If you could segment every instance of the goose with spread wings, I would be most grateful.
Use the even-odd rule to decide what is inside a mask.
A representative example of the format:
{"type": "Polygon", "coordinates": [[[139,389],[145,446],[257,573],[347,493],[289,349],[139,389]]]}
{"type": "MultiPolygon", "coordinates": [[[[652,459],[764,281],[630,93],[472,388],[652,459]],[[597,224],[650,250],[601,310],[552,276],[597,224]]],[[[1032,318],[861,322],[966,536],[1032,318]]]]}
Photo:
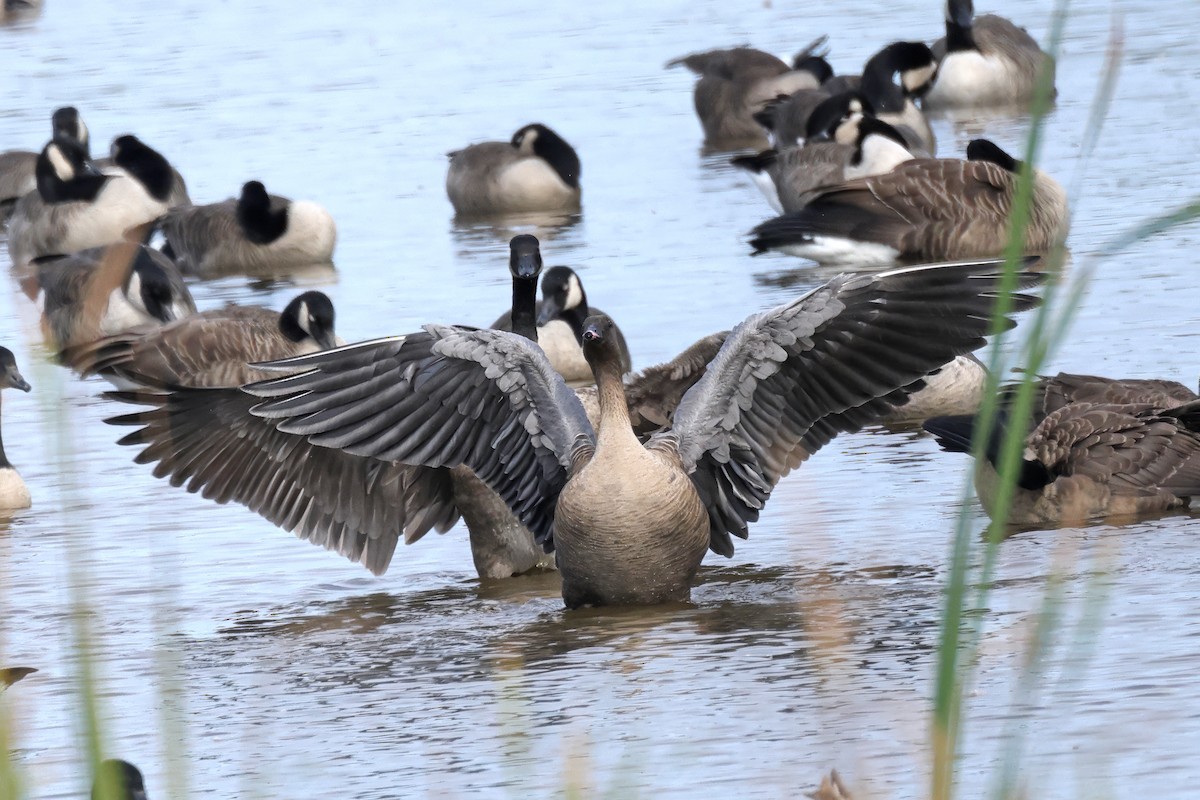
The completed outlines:
{"type": "MultiPolygon", "coordinates": [[[[842,275],[792,302],[748,318],[729,335],[700,380],[684,394],[671,424],[642,443],[632,431],[611,320],[601,315],[588,319],[583,349],[597,379],[600,415],[594,428],[578,399],[532,341],[507,333],[428,324],[420,333],[375,340],[267,365],[290,374],[244,387],[264,400],[252,413],[275,422],[279,431],[357,456],[434,467],[467,466],[498,493],[547,549],[555,549],[566,605],[649,604],[688,600],[692,580],[707,549],[731,555],[733,535],[744,538],[779,480],[840,432],[857,430],[901,403],[929,371],[984,344],[1002,279],[996,261],[902,269],[873,275],[842,275]]],[[[1032,308],[1037,298],[1018,292],[1013,309],[1032,308]]],[[[1017,285],[1027,289],[1039,279],[1023,272],[1017,285]]]]}

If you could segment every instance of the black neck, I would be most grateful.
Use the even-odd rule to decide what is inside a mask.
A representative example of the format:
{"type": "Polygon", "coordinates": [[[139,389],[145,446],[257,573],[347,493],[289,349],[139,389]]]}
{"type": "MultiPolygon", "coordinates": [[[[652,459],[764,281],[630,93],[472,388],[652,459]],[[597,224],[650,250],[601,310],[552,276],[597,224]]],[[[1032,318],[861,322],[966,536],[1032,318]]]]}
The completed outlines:
{"type": "Polygon", "coordinates": [[[248,239],[255,244],[266,245],[281,237],[287,229],[288,206],[272,211],[269,200],[265,205],[247,202],[239,202],[237,209],[237,219],[248,239]]]}
{"type": "Polygon", "coordinates": [[[947,53],[961,52],[978,49],[974,39],[971,26],[962,26],[951,20],[946,20],[946,43],[947,53]]]}
{"type": "Polygon", "coordinates": [[[537,342],[536,310],[537,276],[523,278],[514,276],[512,281],[513,293],[511,316],[511,328],[513,332],[532,341],[537,342]]]}
{"type": "Polygon", "coordinates": [[[566,309],[560,314],[560,318],[568,324],[571,328],[574,336],[577,341],[582,342],[583,338],[584,326],[585,321],[590,315],[590,311],[585,297],[576,307],[570,309],[566,309]]]}
{"type": "Polygon", "coordinates": [[[540,133],[533,143],[533,151],[552,166],[567,185],[573,188],[578,188],[580,169],[580,161],[575,151],[563,140],[555,135],[540,133]]]}
{"type": "Polygon", "coordinates": [[[897,70],[889,53],[881,53],[869,61],[862,76],[860,89],[877,113],[897,113],[903,111],[906,99],[902,89],[893,81],[897,70]]]}

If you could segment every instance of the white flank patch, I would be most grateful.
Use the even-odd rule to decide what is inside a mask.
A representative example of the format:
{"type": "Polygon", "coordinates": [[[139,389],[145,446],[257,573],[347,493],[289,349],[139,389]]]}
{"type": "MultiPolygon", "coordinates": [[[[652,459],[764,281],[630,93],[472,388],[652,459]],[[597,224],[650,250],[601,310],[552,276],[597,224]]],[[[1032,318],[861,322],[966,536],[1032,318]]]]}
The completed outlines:
{"type": "Polygon", "coordinates": [[[100,322],[101,331],[106,335],[110,335],[123,332],[139,326],[160,324],[158,320],[146,312],[140,296],[140,284],[135,288],[136,276],[130,285],[131,293],[136,300],[127,295],[122,288],[117,288],[112,291],[100,322]]]}
{"type": "Polygon", "coordinates": [[[290,204],[288,210],[288,225],[283,235],[267,246],[267,249],[286,251],[289,259],[295,263],[323,263],[331,261],[336,240],[336,226],[332,217],[321,205],[307,201],[295,201],[290,204]]]}
{"type": "Polygon", "coordinates": [[[787,245],[775,249],[787,254],[812,260],[824,265],[840,267],[886,266],[894,263],[900,252],[886,245],[858,241],[840,237],[814,236],[810,242],[787,245]]]}
{"type": "Polygon", "coordinates": [[[769,204],[776,213],[781,215],[785,213],[781,203],[777,187],[775,182],[766,170],[754,172],[746,171],[752,179],[754,184],[763,195],[769,204]]]}

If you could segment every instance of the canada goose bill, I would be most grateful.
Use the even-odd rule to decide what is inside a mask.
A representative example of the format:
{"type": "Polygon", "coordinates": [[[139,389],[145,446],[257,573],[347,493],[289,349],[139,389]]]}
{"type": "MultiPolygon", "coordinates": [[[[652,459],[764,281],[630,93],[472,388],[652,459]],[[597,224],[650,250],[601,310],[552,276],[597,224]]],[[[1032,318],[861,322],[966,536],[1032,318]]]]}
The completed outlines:
{"type": "Polygon", "coordinates": [[[177,268],[161,254],[140,244],[124,242],[103,248],[85,250],[69,256],[40,259],[36,264],[36,282],[41,293],[42,329],[48,345],[55,351],[93,341],[102,337],[132,329],[160,325],[195,314],[195,303],[177,268]]]}
{"type": "MultiPolygon", "coordinates": [[[[1188,506],[1189,498],[1200,493],[1200,401],[1193,399],[1180,404],[1106,402],[1069,398],[1064,402],[1024,423],[1011,417],[1011,408],[1003,404],[994,427],[975,466],[977,496],[989,515],[996,518],[999,481],[996,467],[1004,440],[1011,426],[1020,425],[1026,431],[1015,496],[1004,515],[1011,524],[1030,527],[1074,526],[1101,519],[1117,522],[1188,506]]],[[[926,421],[924,426],[946,451],[970,453],[977,433],[974,415],[938,417],[926,421]]],[[[1127,387],[1099,387],[1093,379],[1084,382],[1086,394],[1122,393],[1127,387]]],[[[1157,400],[1170,400],[1170,392],[1150,394],[1157,400]]],[[[1146,395],[1145,386],[1130,390],[1132,396],[1146,395]]]]}
{"type": "Polygon", "coordinates": [[[930,48],[920,42],[894,42],[870,58],[864,67],[859,91],[869,100],[879,119],[895,127],[903,134],[910,149],[929,155],[936,154],[936,139],[926,117],[913,101],[928,92],[937,71],[937,63],[930,48]]]}
{"type": "MultiPolygon", "coordinates": [[[[999,163],[1003,151],[993,144],[973,144],[971,150],[983,159],[912,159],[886,173],[850,181],[818,193],[803,209],[772,219],[754,228],[751,245],[755,254],[776,250],[829,265],[864,267],[925,261],[999,257],[1007,247],[1011,212],[1018,178],[1017,173],[999,163]]],[[[1066,193],[1054,179],[1035,169],[1029,221],[1024,231],[1026,254],[1050,254],[1065,241],[1069,222],[1066,193]]],[[[1006,161],[1018,169],[1020,162],[1008,157],[1006,161]]]]}
{"type": "Polygon", "coordinates": [[[9,226],[9,250],[14,266],[23,271],[36,258],[53,255],[63,255],[128,240],[139,240],[146,235],[146,228],[166,211],[167,204],[153,195],[143,179],[160,189],[157,170],[166,163],[159,155],[149,156],[141,144],[133,173],[122,169],[112,174],[98,173],[88,162],[80,145],[72,139],[60,138],[49,143],[39,156],[36,170],[37,190],[22,197],[16,204],[9,226]]]}
{"type": "Polygon", "coordinates": [[[239,198],[208,205],[177,207],[167,213],[159,225],[166,240],[163,251],[176,262],[184,273],[206,279],[235,275],[263,278],[282,277],[316,266],[331,266],[337,235],[335,221],[324,208],[310,201],[294,201],[269,193],[260,181],[251,181],[244,184],[239,198]]]}
{"type": "Polygon", "coordinates": [[[972,0],[949,0],[946,4],[946,36],[932,46],[939,62],[936,80],[922,101],[926,109],[985,108],[1025,107],[1034,97],[1043,74],[1048,83],[1050,100],[1054,97],[1054,62],[1027,32],[1003,17],[990,14],[975,18],[972,0]]]}
{"type": "Polygon", "coordinates": [[[826,40],[823,36],[796,56],[791,65],[772,55],[749,47],[713,50],[691,54],[668,62],[667,67],[683,65],[699,76],[694,91],[694,106],[704,131],[706,149],[717,151],[747,148],[763,149],[768,144],[762,127],[754,116],[777,98],[808,89],[816,89],[834,73],[821,53],[826,40]]]}
{"type": "Polygon", "coordinates": [[[449,153],[449,166],[446,181],[446,192],[457,214],[464,217],[543,212],[577,211],[581,206],[580,161],[575,150],[553,130],[543,124],[530,124],[519,129],[508,142],[483,142],[449,153]]]}
{"type": "MultiPolygon", "coordinates": [[[[644,446],[633,433],[610,318],[593,315],[585,325],[584,352],[596,376],[600,413],[597,432],[577,399],[531,341],[504,332],[429,325],[421,333],[372,341],[268,365],[289,375],[245,388],[264,400],[252,413],[275,422],[279,432],[304,437],[312,444],[379,459],[443,466],[463,464],[491,486],[545,545],[555,549],[566,605],[645,604],[685,600],[705,550],[731,554],[731,535],[745,537],[778,480],[837,434],[872,422],[920,386],[923,375],[983,342],[1000,278],[998,261],[904,269],[872,275],[843,276],[790,303],[750,317],[730,334],[700,380],[683,395],[670,429],[654,434],[644,446]],[[365,371],[388,386],[385,394],[346,393],[365,371]],[[497,412],[487,420],[479,413],[483,404],[497,412]],[[813,386],[798,400],[796,385],[813,386]],[[829,366],[833,350],[840,367],[829,366]]],[[[1014,308],[1032,308],[1037,299],[1019,292],[1014,308]]],[[[1026,288],[1039,282],[1036,275],[1023,274],[1020,283],[1026,288]]]]}
{"type": "Polygon", "coordinates": [[[109,759],[101,762],[95,776],[91,796],[92,800],[147,800],[144,777],[139,769],[134,765],[121,759],[109,759]]]}
{"type": "Polygon", "coordinates": [[[62,361],[82,375],[100,374],[122,389],[204,388],[238,386],[270,375],[254,368],[252,364],[334,348],[341,344],[335,333],[333,304],[325,293],[309,290],[292,299],[282,312],[256,306],[231,305],[194,314],[164,326],[134,329],[69,348],[62,353],[62,361]]]}
{"type": "MultiPolygon", "coordinates": [[[[8,460],[0,436],[0,511],[10,511],[28,508],[31,504],[31,495],[23,479],[8,460]]],[[[32,388],[19,372],[13,353],[8,348],[0,347],[0,390],[14,388],[24,392],[30,392],[32,388]]]]}

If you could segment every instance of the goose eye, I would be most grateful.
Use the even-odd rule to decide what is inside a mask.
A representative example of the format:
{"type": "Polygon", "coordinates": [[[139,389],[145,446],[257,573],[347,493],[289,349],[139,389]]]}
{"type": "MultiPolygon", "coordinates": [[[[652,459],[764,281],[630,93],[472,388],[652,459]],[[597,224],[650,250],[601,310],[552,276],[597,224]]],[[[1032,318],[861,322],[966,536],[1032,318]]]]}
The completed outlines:
{"type": "Polygon", "coordinates": [[[600,338],[597,332],[592,330],[588,330],[583,333],[583,338],[588,341],[594,341],[600,338]]]}

